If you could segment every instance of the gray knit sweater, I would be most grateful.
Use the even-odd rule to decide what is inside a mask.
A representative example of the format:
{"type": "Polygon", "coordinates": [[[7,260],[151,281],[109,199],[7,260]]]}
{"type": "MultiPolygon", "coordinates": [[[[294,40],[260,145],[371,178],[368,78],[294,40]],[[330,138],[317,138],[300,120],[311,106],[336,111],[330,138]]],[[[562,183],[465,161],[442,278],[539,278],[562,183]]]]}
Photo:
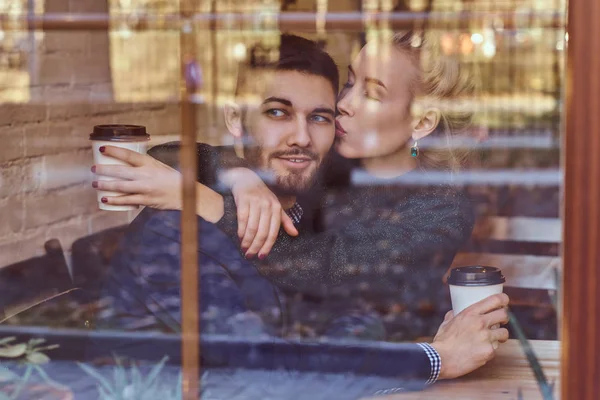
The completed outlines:
{"type": "MultiPolygon", "coordinates": [[[[437,321],[432,325],[437,326],[450,306],[448,292],[442,280],[456,253],[470,236],[474,222],[474,212],[470,201],[448,180],[432,185],[418,185],[422,171],[410,172],[395,180],[382,180],[364,174],[360,185],[353,185],[352,176],[356,176],[357,168],[338,157],[325,166],[325,177],[321,181],[322,185],[312,193],[298,200],[306,213],[299,226],[299,237],[291,237],[281,231],[274,247],[265,261],[253,260],[260,272],[284,291],[300,293],[318,302],[341,303],[345,309],[351,305],[359,308],[369,304],[378,304],[386,310],[393,306],[400,313],[405,312],[416,332],[430,333],[430,329],[418,329],[419,325],[430,325],[427,320],[437,321]]],[[[205,180],[221,167],[237,166],[228,149],[198,145],[199,165],[204,169],[199,175],[199,181],[205,180]]],[[[225,215],[217,225],[238,245],[236,205],[231,195],[224,193],[225,215]]]]}

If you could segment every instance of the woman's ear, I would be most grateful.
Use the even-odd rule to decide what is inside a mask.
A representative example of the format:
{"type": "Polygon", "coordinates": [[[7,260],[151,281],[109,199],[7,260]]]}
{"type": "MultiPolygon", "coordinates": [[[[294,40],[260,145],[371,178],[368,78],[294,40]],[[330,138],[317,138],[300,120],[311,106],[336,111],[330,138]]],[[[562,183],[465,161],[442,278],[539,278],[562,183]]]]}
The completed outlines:
{"type": "Polygon", "coordinates": [[[243,135],[243,123],[242,112],[241,107],[237,104],[232,102],[225,105],[224,108],[224,115],[225,121],[227,128],[232,135],[237,139],[241,139],[243,135]]]}
{"type": "Polygon", "coordinates": [[[420,118],[416,119],[414,124],[412,138],[416,141],[421,139],[429,135],[436,129],[440,122],[441,118],[441,113],[439,109],[435,108],[429,108],[422,114],[420,118]]]}

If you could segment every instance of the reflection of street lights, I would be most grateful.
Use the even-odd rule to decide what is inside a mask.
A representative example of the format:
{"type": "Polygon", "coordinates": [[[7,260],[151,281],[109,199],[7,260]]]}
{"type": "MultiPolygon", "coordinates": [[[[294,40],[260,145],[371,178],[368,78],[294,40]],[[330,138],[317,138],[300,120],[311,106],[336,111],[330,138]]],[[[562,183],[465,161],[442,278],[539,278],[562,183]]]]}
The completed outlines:
{"type": "MultiPolygon", "coordinates": [[[[18,2],[7,0],[0,0],[0,13],[5,14],[12,15],[16,20],[16,16],[21,13],[21,6],[20,2],[18,2]]],[[[0,21],[0,40],[3,40],[6,36],[0,21]]]]}
{"type": "Polygon", "coordinates": [[[496,45],[492,42],[486,42],[482,47],[483,55],[487,58],[491,58],[495,56],[496,52],[496,45]]]}
{"type": "Polygon", "coordinates": [[[0,14],[4,14],[9,15],[9,20],[4,23],[8,26],[8,30],[13,29],[13,32],[5,33],[3,23],[0,22],[0,66],[4,68],[13,69],[21,69],[26,62],[27,46],[25,41],[26,37],[22,31],[16,30],[14,25],[20,25],[18,19],[19,15],[23,13],[23,7],[21,1],[0,0],[0,14]]]}
{"type": "MultiPolygon", "coordinates": [[[[124,39],[128,39],[132,37],[133,33],[129,26],[128,22],[135,24],[137,21],[137,12],[130,14],[126,19],[122,22],[120,27],[118,30],[118,34],[124,39]]],[[[119,10],[121,14],[127,14],[131,6],[131,0],[119,0],[119,6],[120,10],[119,10]]]]}
{"type": "Polygon", "coordinates": [[[235,44],[232,49],[232,54],[233,58],[237,61],[241,61],[245,60],[247,54],[247,50],[245,44],[240,42],[235,44]]]}
{"type": "Polygon", "coordinates": [[[316,26],[317,34],[320,39],[326,37],[325,24],[325,19],[328,7],[328,0],[317,0],[316,26]]]}
{"type": "Polygon", "coordinates": [[[493,58],[496,53],[496,44],[495,31],[491,28],[486,28],[483,33],[483,43],[482,50],[484,57],[489,58],[493,58]]]}
{"type": "Polygon", "coordinates": [[[483,43],[484,39],[482,34],[478,33],[473,33],[471,36],[471,40],[473,44],[477,44],[478,45],[483,43]]]}

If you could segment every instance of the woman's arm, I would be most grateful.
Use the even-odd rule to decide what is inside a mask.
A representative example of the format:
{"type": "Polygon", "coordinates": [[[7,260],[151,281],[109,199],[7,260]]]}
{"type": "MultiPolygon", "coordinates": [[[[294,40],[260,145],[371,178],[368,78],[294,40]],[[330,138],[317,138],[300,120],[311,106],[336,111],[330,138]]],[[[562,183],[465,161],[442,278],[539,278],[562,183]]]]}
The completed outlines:
{"type": "MultiPolygon", "coordinates": [[[[246,164],[224,148],[216,148],[203,144],[198,144],[198,180],[196,184],[197,202],[196,213],[209,222],[216,223],[225,215],[231,214],[226,211],[226,205],[237,206],[229,202],[224,202],[224,197],[237,194],[239,215],[249,219],[249,226],[241,225],[236,231],[237,235],[231,235],[236,243],[238,238],[244,238],[243,244],[251,254],[268,254],[276,239],[281,225],[289,235],[298,235],[291,219],[286,215],[277,198],[251,170],[241,167],[246,164]],[[231,192],[227,190],[219,193],[213,189],[224,185],[232,188],[231,192]],[[223,171],[226,179],[220,180],[218,174],[223,171]]],[[[125,162],[127,165],[98,165],[91,168],[96,174],[114,177],[120,179],[113,181],[99,180],[92,183],[96,189],[120,192],[126,195],[115,197],[107,197],[102,200],[106,203],[113,205],[141,205],[163,210],[182,210],[182,178],[179,172],[179,143],[170,143],[154,147],[147,155],[112,146],[106,146],[101,149],[104,155],[125,162]]]]}
{"type": "MultiPolygon", "coordinates": [[[[214,189],[222,184],[219,178],[219,173],[235,168],[251,168],[244,159],[237,157],[231,146],[213,146],[203,143],[196,143],[197,165],[197,181],[214,189]]],[[[153,158],[174,169],[180,172],[180,156],[181,142],[169,142],[152,147],[147,154],[153,158]]]]}
{"type": "MultiPolygon", "coordinates": [[[[125,193],[121,196],[109,197],[102,198],[103,202],[113,205],[141,205],[163,210],[182,210],[182,176],[177,170],[149,156],[125,149],[112,146],[106,146],[100,150],[106,156],[126,162],[129,165],[96,165],[91,169],[98,175],[115,177],[120,179],[109,181],[99,180],[94,182],[93,186],[98,189],[125,193]]],[[[197,199],[197,214],[210,222],[218,222],[224,214],[223,208],[224,204],[222,196],[204,185],[197,183],[196,187],[197,199]]]]}
{"type": "Polygon", "coordinates": [[[399,290],[393,279],[396,268],[402,269],[433,266],[440,257],[451,260],[456,252],[470,235],[473,224],[473,214],[468,201],[460,197],[439,198],[433,194],[425,196],[416,196],[406,203],[400,204],[386,216],[380,215],[372,219],[362,218],[358,215],[346,214],[342,211],[343,224],[336,229],[329,229],[322,233],[308,234],[301,232],[297,239],[281,235],[271,253],[260,265],[262,271],[283,286],[318,295],[357,285],[364,281],[376,279],[389,290],[399,290]]]}

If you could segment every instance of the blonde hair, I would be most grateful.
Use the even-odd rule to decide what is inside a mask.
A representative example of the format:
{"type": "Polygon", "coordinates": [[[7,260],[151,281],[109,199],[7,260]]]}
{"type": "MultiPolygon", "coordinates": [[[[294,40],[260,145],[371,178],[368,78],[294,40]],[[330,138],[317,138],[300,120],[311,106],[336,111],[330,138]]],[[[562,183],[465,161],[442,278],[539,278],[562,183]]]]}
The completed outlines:
{"type": "Polygon", "coordinates": [[[418,72],[410,89],[412,95],[411,108],[414,116],[425,107],[434,106],[441,112],[439,124],[427,138],[440,138],[446,146],[419,150],[418,162],[422,168],[445,169],[454,172],[458,171],[465,162],[469,154],[469,149],[460,147],[460,141],[466,137],[466,132],[471,125],[473,114],[471,110],[466,110],[457,105],[462,100],[470,98],[475,92],[476,86],[473,72],[468,70],[456,55],[442,53],[440,37],[435,32],[419,33],[411,32],[393,34],[392,42],[395,48],[401,51],[409,56],[417,68],[418,72]]]}

